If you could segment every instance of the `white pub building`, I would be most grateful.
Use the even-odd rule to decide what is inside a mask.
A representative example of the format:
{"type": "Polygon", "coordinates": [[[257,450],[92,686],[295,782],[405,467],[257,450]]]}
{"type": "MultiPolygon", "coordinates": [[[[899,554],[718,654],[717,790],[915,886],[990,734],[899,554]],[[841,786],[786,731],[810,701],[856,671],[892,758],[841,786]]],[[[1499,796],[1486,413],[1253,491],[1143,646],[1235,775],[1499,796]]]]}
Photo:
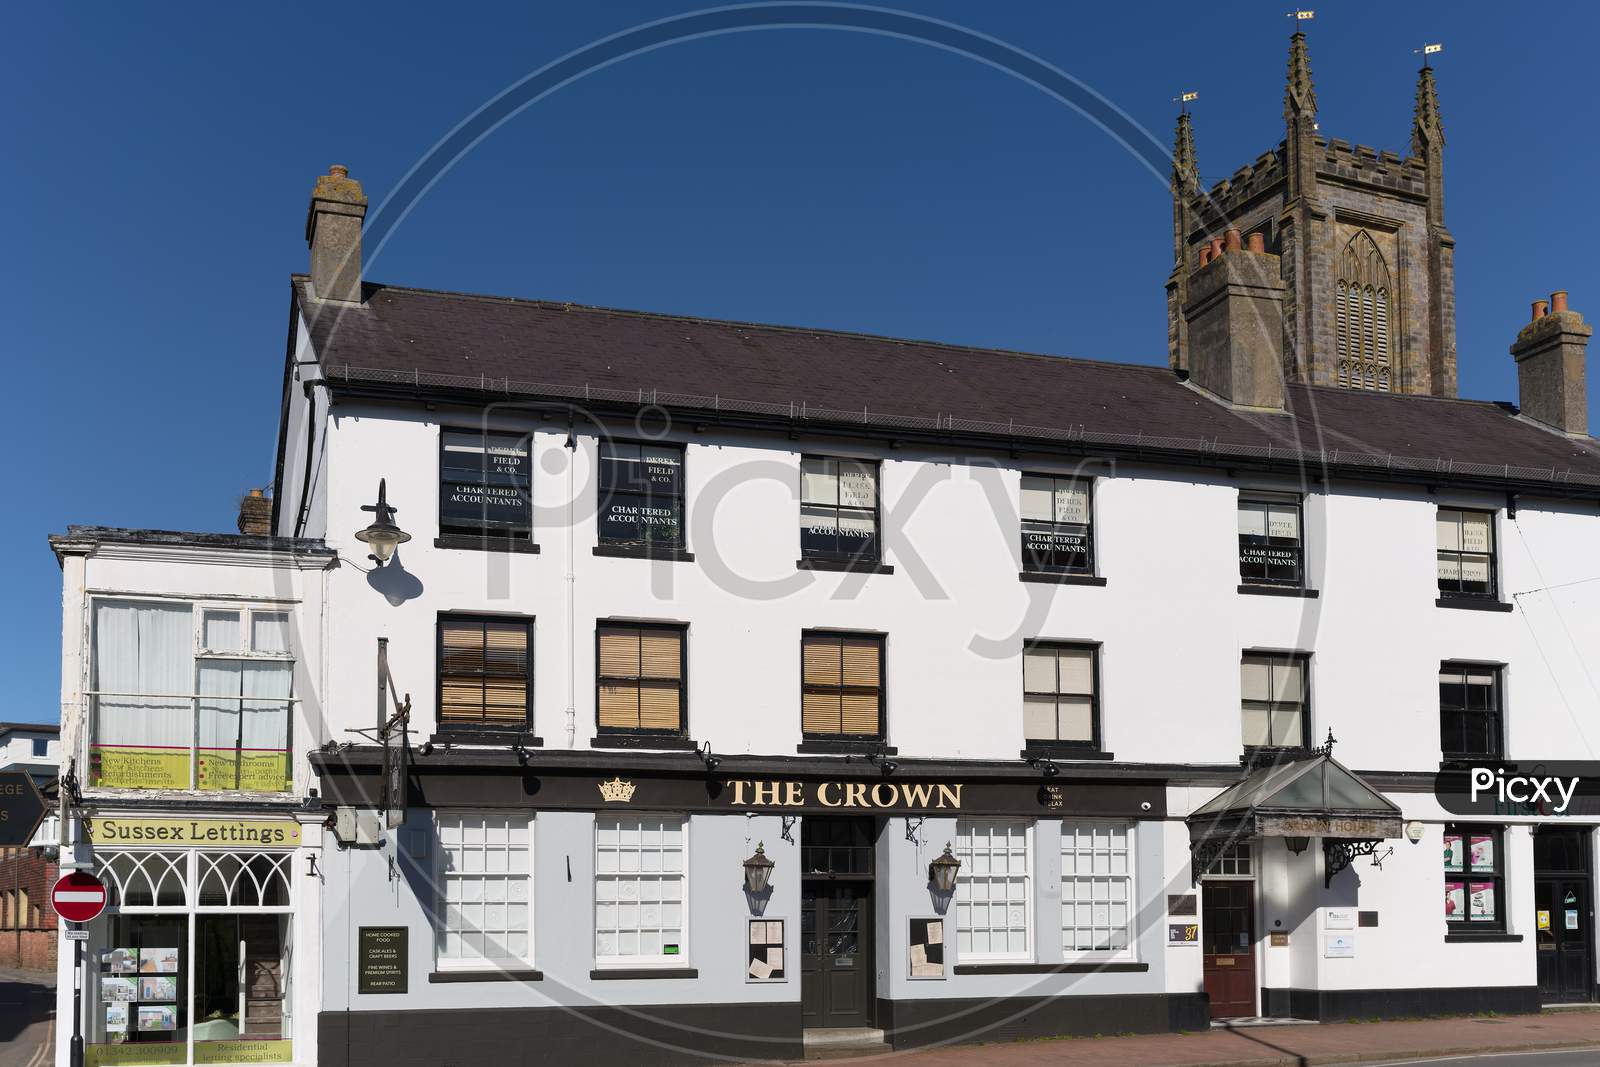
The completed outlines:
{"type": "MultiPolygon", "coordinates": [[[[1441,772],[1590,757],[1600,734],[1592,650],[1600,645],[1600,447],[1587,435],[1584,351],[1591,330],[1558,292],[1518,334],[1472,341],[1478,355],[1515,339],[1520,404],[1457,400],[1448,232],[1435,205],[1437,102],[1424,72],[1412,156],[1379,155],[1313,134],[1291,64],[1289,136],[1232,187],[1196,190],[1187,118],[1176,155],[1172,367],[1103,363],[895,339],[381,285],[360,277],[363,190],[340,166],[317,179],[308,217],[311,271],[292,280],[277,452],[271,497],[247,497],[237,536],[76,527],[51,540],[63,574],[62,704],[72,847],[62,857],[101,874],[113,903],[91,926],[79,1024],[88,1064],[319,1063],[326,1067],[791,1058],[842,1035],[872,1047],[1203,1027],[1215,1017],[1324,1018],[1533,1010],[1596,997],[1594,803],[1461,805],[1439,797],[1441,772]]],[[[62,953],[59,1064],[68,1064],[74,977],[62,953]]]]}

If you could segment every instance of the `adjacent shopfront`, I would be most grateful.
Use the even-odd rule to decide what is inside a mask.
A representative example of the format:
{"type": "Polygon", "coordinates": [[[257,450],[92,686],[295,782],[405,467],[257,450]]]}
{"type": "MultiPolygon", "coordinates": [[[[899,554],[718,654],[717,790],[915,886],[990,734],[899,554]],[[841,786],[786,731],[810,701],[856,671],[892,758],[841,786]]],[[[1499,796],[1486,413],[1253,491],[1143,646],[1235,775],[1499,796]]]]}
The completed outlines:
{"type": "Polygon", "coordinates": [[[298,860],[307,840],[320,844],[320,832],[288,817],[99,812],[82,819],[83,838],[91,845],[94,870],[108,889],[108,905],[102,916],[88,925],[83,996],[86,1064],[289,1064],[297,1061],[296,984],[304,967],[315,968],[315,952],[307,952],[304,918],[298,913],[298,860]]]}

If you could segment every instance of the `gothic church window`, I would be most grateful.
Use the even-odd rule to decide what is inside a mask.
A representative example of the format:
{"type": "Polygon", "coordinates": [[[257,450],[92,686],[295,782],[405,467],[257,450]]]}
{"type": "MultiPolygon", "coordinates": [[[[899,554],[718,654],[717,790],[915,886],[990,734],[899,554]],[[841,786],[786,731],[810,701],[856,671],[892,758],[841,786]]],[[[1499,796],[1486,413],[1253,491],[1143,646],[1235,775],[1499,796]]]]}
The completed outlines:
{"type": "Polygon", "coordinates": [[[1391,285],[1388,267],[1380,250],[1370,234],[1363,230],[1352,238],[1341,253],[1335,291],[1335,315],[1337,384],[1342,387],[1386,392],[1391,390],[1391,285]]]}

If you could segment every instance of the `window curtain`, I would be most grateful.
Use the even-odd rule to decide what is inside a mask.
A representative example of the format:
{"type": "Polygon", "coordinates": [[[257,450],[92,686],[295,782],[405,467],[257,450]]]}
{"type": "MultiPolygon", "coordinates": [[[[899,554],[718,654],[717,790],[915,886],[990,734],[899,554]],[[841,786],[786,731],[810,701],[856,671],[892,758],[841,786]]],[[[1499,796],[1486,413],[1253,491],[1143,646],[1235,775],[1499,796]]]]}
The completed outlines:
{"type": "Polygon", "coordinates": [[[178,695],[192,692],[193,628],[191,609],[185,606],[97,601],[94,617],[95,637],[94,654],[95,688],[102,693],[97,702],[98,716],[95,741],[97,745],[180,749],[186,751],[191,747],[191,701],[178,695]]]}
{"type": "MultiPolygon", "coordinates": [[[[209,751],[263,757],[287,749],[292,670],[290,663],[223,660],[202,660],[198,672],[200,748],[209,751]]],[[[234,783],[206,783],[201,786],[232,788],[234,783]]]]}

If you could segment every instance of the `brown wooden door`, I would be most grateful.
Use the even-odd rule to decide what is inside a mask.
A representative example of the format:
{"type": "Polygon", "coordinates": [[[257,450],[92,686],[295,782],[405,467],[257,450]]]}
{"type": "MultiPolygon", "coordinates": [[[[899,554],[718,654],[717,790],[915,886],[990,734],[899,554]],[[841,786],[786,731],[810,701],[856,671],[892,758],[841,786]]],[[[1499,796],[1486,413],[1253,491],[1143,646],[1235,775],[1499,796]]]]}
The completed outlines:
{"type": "Polygon", "coordinates": [[[1206,881],[1202,887],[1202,934],[1204,986],[1209,998],[1211,1015],[1215,1019],[1256,1016],[1256,987],[1254,957],[1254,883],[1250,881],[1206,881]]]}

